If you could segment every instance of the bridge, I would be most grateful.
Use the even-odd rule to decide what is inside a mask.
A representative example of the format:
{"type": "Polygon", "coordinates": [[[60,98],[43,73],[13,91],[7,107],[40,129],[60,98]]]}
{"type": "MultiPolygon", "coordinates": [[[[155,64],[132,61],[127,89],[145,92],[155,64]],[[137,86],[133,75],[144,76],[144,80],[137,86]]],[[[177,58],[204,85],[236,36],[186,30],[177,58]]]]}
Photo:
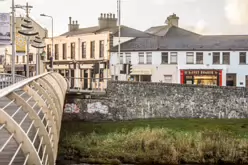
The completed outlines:
{"type": "Polygon", "coordinates": [[[5,74],[0,74],[0,150],[0,165],[54,165],[57,157],[59,136],[63,111],[64,101],[68,86],[67,82],[59,73],[49,72],[34,77],[28,78],[17,76],[15,80],[16,84],[12,84],[11,75],[5,74]]]}

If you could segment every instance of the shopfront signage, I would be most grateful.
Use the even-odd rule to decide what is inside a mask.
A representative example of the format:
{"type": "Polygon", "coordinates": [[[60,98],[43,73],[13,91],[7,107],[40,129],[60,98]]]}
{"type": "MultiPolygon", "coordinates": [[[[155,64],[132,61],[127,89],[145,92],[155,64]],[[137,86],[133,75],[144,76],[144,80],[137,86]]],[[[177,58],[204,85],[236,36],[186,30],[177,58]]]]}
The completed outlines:
{"type": "Polygon", "coordinates": [[[185,70],[184,73],[186,75],[218,75],[219,73],[219,71],[213,70],[185,70]]]}

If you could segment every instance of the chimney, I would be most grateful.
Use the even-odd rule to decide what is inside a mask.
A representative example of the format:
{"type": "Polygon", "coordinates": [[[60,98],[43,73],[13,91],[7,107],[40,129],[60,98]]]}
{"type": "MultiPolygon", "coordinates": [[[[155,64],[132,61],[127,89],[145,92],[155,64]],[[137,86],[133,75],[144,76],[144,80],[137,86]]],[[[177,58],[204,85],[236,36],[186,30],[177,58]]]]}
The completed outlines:
{"type": "Polygon", "coordinates": [[[71,31],[75,31],[79,29],[79,25],[77,19],[76,21],[72,21],[72,19],[73,18],[69,17],[69,22],[68,29],[69,33],[71,31]]]}
{"type": "Polygon", "coordinates": [[[73,27],[72,26],[72,17],[69,17],[68,32],[69,30],[69,32],[72,31],[73,27]]]}
{"type": "Polygon", "coordinates": [[[69,17],[69,24],[71,24],[72,17],[69,17]]]}
{"type": "Polygon", "coordinates": [[[117,25],[117,18],[115,18],[115,14],[109,13],[108,14],[104,13],[105,14],[101,13],[99,19],[98,17],[98,22],[99,26],[101,29],[105,28],[116,27],[117,25]]]}
{"type": "Polygon", "coordinates": [[[170,26],[174,26],[178,27],[179,23],[179,17],[175,14],[174,13],[168,17],[167,16],[167,20],[164,22],[170,26]]]}

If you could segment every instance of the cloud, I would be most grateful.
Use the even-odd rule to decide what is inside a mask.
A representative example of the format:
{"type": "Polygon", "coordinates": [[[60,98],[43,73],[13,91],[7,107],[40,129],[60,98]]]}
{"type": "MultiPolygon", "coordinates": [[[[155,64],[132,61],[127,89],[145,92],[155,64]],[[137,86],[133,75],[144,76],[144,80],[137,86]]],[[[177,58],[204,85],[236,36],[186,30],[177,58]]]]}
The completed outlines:
{"type": "Polygon", "coordinates": [[[241,25],[248,24],[248,0],[226,0],[225,11],[226,18],[228,19],[231,24],[237,25],[241,25]]]}

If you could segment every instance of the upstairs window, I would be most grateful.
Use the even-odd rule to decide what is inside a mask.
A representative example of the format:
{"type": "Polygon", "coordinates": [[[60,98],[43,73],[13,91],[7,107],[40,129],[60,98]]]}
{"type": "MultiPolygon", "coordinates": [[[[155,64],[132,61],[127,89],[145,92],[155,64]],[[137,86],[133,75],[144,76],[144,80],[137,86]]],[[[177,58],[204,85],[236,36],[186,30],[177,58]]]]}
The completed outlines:
{"type": "Polygon", "coordinates": [[[197,52],[196,55],[196,64],[203,64],[203,52],[197,52]]]}
{"type": "Polygon", "coordinates": [[[225,52],[222,54],[223,60],[223,64],[229,65],[230,63],[230,53],[229,52],[225,52]]]}
{"type": "Polygon", "coordinates": [[[186,64],[194,64],[194,53],[192,52],[187,52],[186,55],[186,64]]]}
{"type": "Polygon", "coordinates": [[[148,64],[152,64],[152,53],[150,52],[148,53],[147,54],[147,59],[146,63],[148,64]]]}
{"type": "Polygon", "coordinates": [[[161,56],[162,62],[162,64],[168,64],[169,63],[168,52],[162,52],[161,56]]]}
{"type": "Polygon", "coordinates": [[[214,52],[213,55],[213,64],[220,64],[220,53],[218,52],[214,52]]]}
{"type": "Polygon", "coordinates": [[[246,52],[240,52],[239,59],[240,64],[246,64],[246,52]]]}
{"type": "Polygon", "coordinates": [[[144,64],[144,53],[139,53],[139,64],[144,64]]]}
{"type": "Polygon", "coordinates": [[[177,52],[171,52],[170,55],[170,63],[173,64],[177,64],[177,52]]]}

